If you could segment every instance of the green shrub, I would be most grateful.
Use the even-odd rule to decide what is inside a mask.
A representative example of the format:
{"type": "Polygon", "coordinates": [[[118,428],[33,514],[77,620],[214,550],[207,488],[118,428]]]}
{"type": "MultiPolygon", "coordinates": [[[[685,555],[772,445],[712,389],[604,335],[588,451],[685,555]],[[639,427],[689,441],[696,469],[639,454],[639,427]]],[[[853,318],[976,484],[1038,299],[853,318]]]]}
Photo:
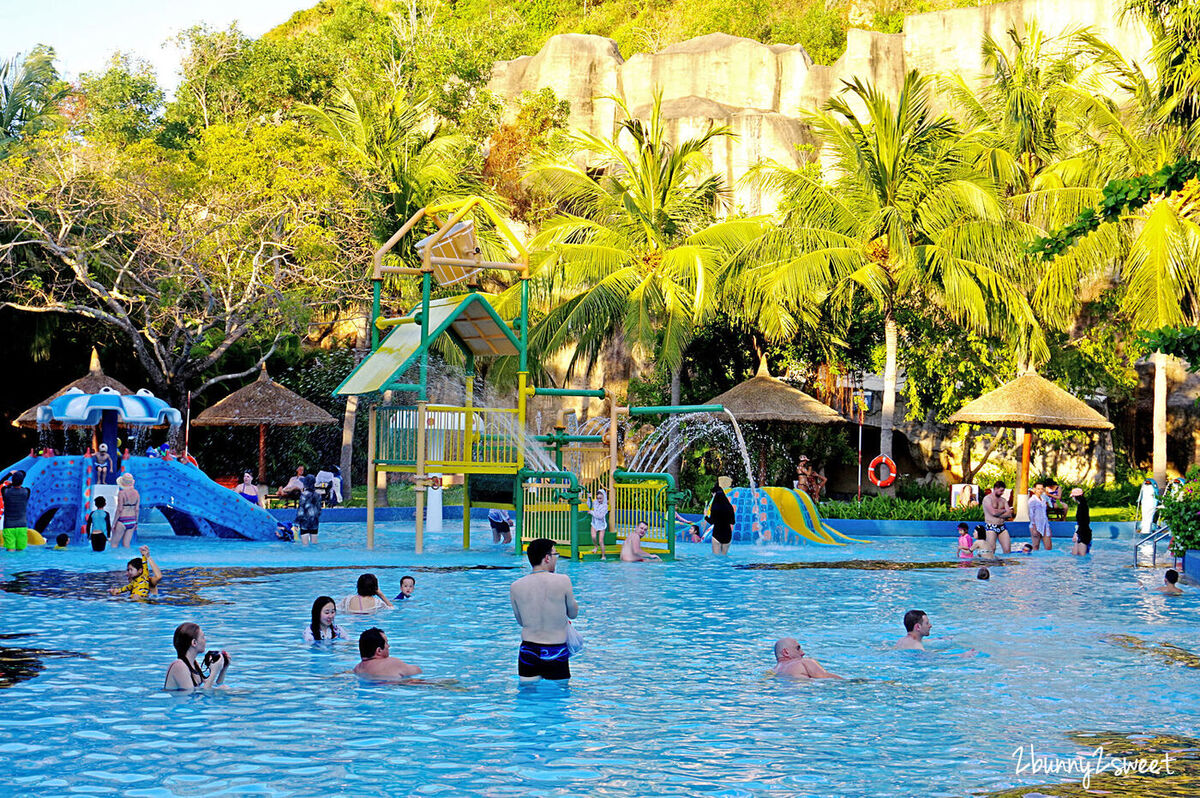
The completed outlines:
{"type": "Polygon", "coordinates": [[[981,507],[951,508],[945,497],[934,500],[926,498],[911,500],[881,496],[876,496],[850,502],[830,501],[822,502],[819,507],[822,517],[834,519],[871,520],[952,521],[983,522],[983,513],[981,507]]]}
{"type": "Polygon", "coordinates": [[[1171,550],[1177,556],[1182,556],[1186,551],[1200,549],[1200,483],[1192,482],[1185,485],[1174,498],[1169,494],[1163,497],[1159,513],[1159,520],[1170,528],[1172,535],[1171,550]]]}

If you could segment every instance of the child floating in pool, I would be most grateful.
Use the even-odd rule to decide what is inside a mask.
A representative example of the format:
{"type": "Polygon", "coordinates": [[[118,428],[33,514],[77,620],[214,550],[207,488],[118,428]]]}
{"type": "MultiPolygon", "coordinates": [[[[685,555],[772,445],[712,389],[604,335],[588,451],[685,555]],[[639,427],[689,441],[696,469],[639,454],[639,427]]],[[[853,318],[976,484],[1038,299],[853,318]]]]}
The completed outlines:
{"type": "Polygon", "coordinates": [[[109,589],[110,595],[117,595],[128,592],[131,598],[145,600],[152,594],[157,595],[157,586],[162,579],[162,575],[157,565],[151,557],[148,546],[142,545],[139,550],[141,557],[131,559],[127,564],[128,583],[122,587],[109,589]]]}
{"type": "Polygon", "coordinates": [[[334,600],[328,596],[320,596],[313,602],[311,623],[304,628],[303,635],[304,642],[311,644],[319,641],[345,639],[349,639],[343,629],[334,623],[337,610],[334,600]]]}
{"type": "Polygon", "coordinates": [[[395,596],[395,600],[400,601],[411,599],[415,590],[415,578],[406,574],[401,580],[401,586],[400,593],[395,596]]]}
{"type": "Polygon", "coordinates": [[[70,536],[65,533],[60,533],[55,540],[56,544],[52,550],[63,550],[68,548],[70,540],[70,536]]]}
{"type": "Polygon", "coordinates": [[[338,608],[343,611],[355,614],[371,614],[383,608],[394,609],[394,605],[381,594],[376,575],[368,573],[359,576],[356,586],[356,593],[345,597],[339,602],[338,608]]]}

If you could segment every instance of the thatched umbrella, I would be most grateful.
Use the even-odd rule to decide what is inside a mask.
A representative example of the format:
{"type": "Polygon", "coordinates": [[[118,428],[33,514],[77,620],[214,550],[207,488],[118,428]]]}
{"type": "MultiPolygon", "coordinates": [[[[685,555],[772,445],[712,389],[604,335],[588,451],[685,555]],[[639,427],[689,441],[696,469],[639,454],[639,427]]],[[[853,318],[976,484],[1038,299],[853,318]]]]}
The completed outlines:
{"type": "Polygon", "coordinates": [[[1021,471],[1016,489],[1018,519],[1026,519],[1029,468],[1033,428],[1068,430],[1108,431],[1113,429],[1113,425],[1094,409],[1048,380],[1029,371],[966,405],[948,420],[952,423],[966,423],[990,426],[1022,428],[1024,434],[1021,471]]]}
{"type": "MultiPolygon", "coordinates": [[[[76,387],[86,394],[95,394],[105,387],[109,387],[123,395],[130,395],[134,392],[122,383],[104,374],[100,365],[97,351],[92,348],[89,372],[85,376],[66,385],[43,401],[25,411],[12,422],[13,426],[30,429],[38,428],[37,415],[37,408],[46,405],[76,387]]],[[[54,422],[51,426],[58,428],[61,424],[54,422]]]]}
{"type": "Polygon", "coordinates": [[[779,421],[812,424],[824,424],[845,423],[847,419],[824,403],[770,375],[764,357],[754,377],[709,400],[706,404],[721,404],[740,421],[779,421]]]}
{"type": "Polygon", "coordinates": [[[258,479],[260,483],[265,483],[265,435],[267,426],[300,426],[337,424],[336,419],[319,407],[270,379],[264,363],[258,379],[211,406],[194,419],[192,423],[198,426],[257,426],[259,430],[259,450],[258,479]]]}

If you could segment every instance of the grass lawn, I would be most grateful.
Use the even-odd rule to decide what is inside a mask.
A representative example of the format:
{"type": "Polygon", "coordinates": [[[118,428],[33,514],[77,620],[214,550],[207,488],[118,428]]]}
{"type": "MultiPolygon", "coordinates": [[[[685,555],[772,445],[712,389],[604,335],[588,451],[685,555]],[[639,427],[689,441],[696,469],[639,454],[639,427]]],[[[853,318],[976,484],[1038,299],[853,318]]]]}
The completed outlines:
{"type": "MultiPolygon", "coordinates": [[[[1094,507],[1090,508],[1091,522],[1128,522],[1137,520],[1137,510],[1135,505],[1126,505],[1125,506],[1107,507],[1094,507]]],[[[1069,513],[1068,519],[1073,519],[1073,515],[1069,513]]]]}

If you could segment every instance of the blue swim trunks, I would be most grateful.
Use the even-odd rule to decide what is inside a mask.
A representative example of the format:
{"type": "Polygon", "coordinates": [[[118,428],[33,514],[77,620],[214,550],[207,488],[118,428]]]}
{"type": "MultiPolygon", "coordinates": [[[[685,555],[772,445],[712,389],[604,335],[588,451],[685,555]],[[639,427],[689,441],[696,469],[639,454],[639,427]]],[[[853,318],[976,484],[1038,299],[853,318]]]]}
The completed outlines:
{"type": "Polygon", "coordinates": [[[569,658],[570,654],[566,643],[552,644],[544,644],[525,641],[520,646],[518,658],[518,674],[522,677],[539,677],[549,680],[564,680],[570,678],[569,658]]]}

